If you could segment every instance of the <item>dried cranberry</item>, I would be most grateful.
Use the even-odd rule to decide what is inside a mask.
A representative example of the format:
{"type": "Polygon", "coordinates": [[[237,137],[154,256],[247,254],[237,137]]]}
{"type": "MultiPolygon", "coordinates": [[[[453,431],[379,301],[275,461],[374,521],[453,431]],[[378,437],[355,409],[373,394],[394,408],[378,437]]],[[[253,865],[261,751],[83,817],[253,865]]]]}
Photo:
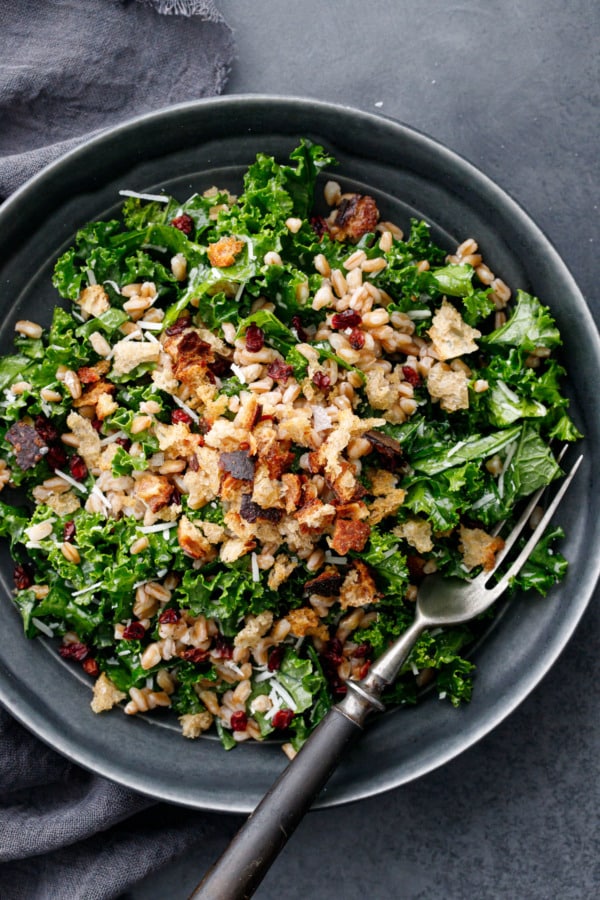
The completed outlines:
{"type": "Polygon", "coordinates": [[[132,441],[128,438],[120,437],[115,440],[116,444],[120,446],[128,452],[131,447],[132,441]]]}
{"type": "Polygon", "coordinates": [[[93,677],[97,677],[100,673],[100,669],[98,664],[96,660],[90,657],[84,660],[82,664],[84,671],[89,675],[93,677]]]}
{"type": "Polygon", "coordinates": [[[422,384],[422,380],[418,372],[411,366],[406,365],[402,367],[402,372],[404,377],[406,381],[414,387],[418,387],[422,384]]]}
{"type": "Polygon", "coordinates": [[[178,334],[182,332],[187,328],[190,327],[191,322],[189,314],[185,314],[180,317],[171,325],[167,327],[166,331],[166,335],[171,336],[178,334]]]}
{"type": "Polygon", "coordinates": [[[123,632],[122,636],[124,640],[141,640],[145,635],[146,631],[141,622],[135,621],[126,626],[123,632]]]}
{"type": "Polygon", "coordinates": [[[178,506],[181,504],[182,494],[176,486],[173,486],[173,488],[170,499],[170,505],[178,506]]]}
{"type": "Polygon", "coordinates": [[[371,655],[372,651],[371,645],[367,641],[357,647],[353,652],[352,655],[355,658],[365,658],[371,655]]]}
{"type": "Polygon", "coordinates": [[[335,638],[328,642],[325,652],[325,657],[335,665],[339,665],[343,660],[343,647],[342,643],[339,639],[335,638]]]}
{"type": "Polygon", "coordinates": [[[272,721],[273,727],[277,729],[288,729],[294,717],[294,712],[290,709],[280,709],[274,714],[272,721]]]}
{"type": "Polygon", "coordinates": [[[371,660],[366,660],[360,668],[358,674],[358,680],[362,679],[366,676],[371,665],[371,660]]]}
{"type": "Polygon", "coordinates": [[[308,337],[307,333],[303,327],[301,317],[297,315],[292,317],[291,323],[293,328],[295,331],[298,338],[301,342],[305,342],[308,337]]]}
{"type": "Polygon", "coordinates": [[[277,360],[269,364],[267,371],[268,376],[279,382],[286,383],[288,379],[293,373],[293,366],[284,363],[280,360],[277,360]]]}
{"type": "Polygon", "coordinates": [[[327,233],[328,229],[326,221],[323,216],[315,216],[310,219],[310,224],[316,236],[321,239],[325,233],[327,233]]]}
{"type": "Polygon", "coordinates": [[[69,469],[72,476],[75,480],[81,481],[87,478],[88,470],[83,458],[75,454],[69,460],[69,469]]]}
{"type": "Polygon", "coordinates": [[[46,416],[40,414],[35,417],[35,429],[44,442],[49,443],[59,441],[59,435],[55,427],[46,416]]]}
{"type": "Polygon", "coordinates": [[[182,409],[174,409],[171,414],[171,420],[172,424],[183,424],[190,425],[192,421],[191,416],[182,409]]]}
{"type": "Polygon", "coordinates": [[[63,530],[63,540],[66,542],[72,542],[75,536],[76,532],[76,526],[74,521],[70,520],[65,523],[63,530]]]}
{"type": "Polygon", "coordinates": [[[96,417],[91,420],[92,427],[93,427],[95,431],[100,432],[103,424],[102,420],[96,417]]]}
{"type": "Polygon", "coordinates": [[[317,388],[325,393],[331,388],[331,381],[330,377],[321,371],[317,371],[313,376],[312,381],[317,388]]]}
{"type": "Polygon", "coordinates": [[[194,221],[188,214],[183,214],[176,217],[169,223],[187,236],[191,234],[194,228],[194,221]]]}
{"type": "Polygon", "coordinates": [[[45,458],[48,465],[52,470],[57,469],[62,469],[65,465],[67,461],[67,455],[65,451],[61,446],[54,445],[49,448],[45,458]]]}
{"type": "Polygon", "coordinates": [[[353,349],[357,351],[362,349],[365,343],[365,333],[358,328],[353,328],[348,338],[350,344],[353,349]]]}
{"type": "Polygon", "coordinates": [[[354,328],[362,323],[362,316],[353,309],[347,309],[342,312],[334,314],[331,321],[331,327],[337,330],[343,330],[347,328],[354,328]]]}
{"type": "Polygon", "coordinates": [[[232,730],[236,732],[242,732],[246,730],[248,722],[248,718],[245,712],[241,711],[235,711],[231,716],[230,722],[232,730]]]}
{"type": "Polygon", "coordinates": [[[347,691],[347,685],[340,679],[331,681],[331,687],[333,692],[335,696],[342,696],[346,695],[347,691]]]}
{"type": "Polygon", "coordinates": [[[270,653],[268,659],[267,667],[270,673],[279,669],[285,653],[285,648],[282,644],[273,648],[270,653]]]}
{"type": "Polygon", "coordinates": [[[160,624],[173,624],[179,621],[180,617],[180,611],[170,607],[163,610],[159,616],[158,620],[160,624]]]}
{"type": "Polygon", "coordinates": [[[245,337],[246,349],[250,352],[259,352],[263,348],[265,340],[263,330],[259,327],[252,323],[247,328],[245,337]]]}
{"type": "Polygon", "coordinates": [[[190,647],[183,651],[182,658],[188,661],[196,664],[205,662],[208,658],[208,651],[198,648],[190,647]]]}
{"type": "Polygon", "coordinates": [[[24,590],[30,587],[33,583],[33,577],[29,568],[22,564],[15,565],[13,576],[15,586],[17,590],[24,590]]]}
{"type": "Polygon", "coordinates": [[[78,642],[71,643],[62,645],[58,650],[60,656],[65,659],[71,659],[77,661],[83,661],[89,654],[89,648],[84,643],[78,642]]]}
{"type": "Polygon", "coordinates": [[[233,646],[220,634],[216,637],[212,656],[223,659],[231,659],[233,655],[233,646]]]}

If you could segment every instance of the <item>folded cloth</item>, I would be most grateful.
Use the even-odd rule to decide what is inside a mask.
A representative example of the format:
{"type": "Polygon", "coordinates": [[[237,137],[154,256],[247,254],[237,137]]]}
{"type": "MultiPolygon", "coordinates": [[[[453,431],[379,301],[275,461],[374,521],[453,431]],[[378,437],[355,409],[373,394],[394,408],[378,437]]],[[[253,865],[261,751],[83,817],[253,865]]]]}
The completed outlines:
{"type": "Polygon", "coordinates": [[[34,173],[95,132],[133,116],[175,103],[215,95],[223,90],[233,55],[232,33],[211,0],[20,0],[0,4],[0,201],[34,173]]]}
{"type": "MultiPolygon", "coordinates": [[[[0,198],[4,198],[35,172],[94,133],[139,114],[177,102],[214,95],[223,91],[233,54],[232,33],[210,0],[20,0],[0,4],[0,198]]],[[[223,836],[222,818],[178,812],[174,815],[164,806],[83,770],[43,745],[0,708],[0,900],[109,900],[199,841],[208,852],[206,861],[199,855],[199,875],[223,836]]]]}

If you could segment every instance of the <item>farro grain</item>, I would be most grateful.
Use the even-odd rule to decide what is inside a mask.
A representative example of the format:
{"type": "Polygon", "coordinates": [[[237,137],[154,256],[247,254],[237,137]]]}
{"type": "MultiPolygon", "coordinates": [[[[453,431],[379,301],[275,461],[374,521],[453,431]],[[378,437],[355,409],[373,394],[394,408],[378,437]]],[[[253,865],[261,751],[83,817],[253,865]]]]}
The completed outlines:
{"type": "Polygon", "coordinates": [[[60,548],[63,555],[67,561],[77,565],[81,562],[81,558],[79,553],[76,547],[72,543],[68,542],[63,542],[60,548]]]}
{"type": "Polygon", "coordinates": [[[361,266],[363,272],[373,274],[380,272],[387,267],[387,261],[382,257],[375,257],[377,258],[368,259],[363,262],[361,266]]]}
{"type": "Polygon", "coordinates": [[[331,280],[333,289],[338,298],[342,298],[348,291],[348,287],[346,279],[343,273],[338,269],[333,269],[331,275],[331,280]]]}
{"type": "Polygon", "coordinates": [[[148,537],[144,535],[133,542],[130,548],[130,552],[133,556],[144,551],[148,548],[149,544],[148,537]]]}
{"type": "Polygon", "coordinates": [[[177,253],[171,258],[170,263],[171,272],[177,281],[184,281],[187,275],[187,261],[185,257],[182,253],[177,253]]]}
{"type": "Polygon", "coordinates": [[[313,263],[315,268],[317,272],[326,278],[330,276],[331,272],[331,268],[326,256],[323,254],[318,254],[314,259],[313,263]]]}
{"type": "Polygon", "coordinates": [[[295,217],[290,217],[286,220],[285,224],[287,228],[292,234],[296,234],[302,226],[302,219],[295,217]]]}
{"type": "Polygon", "coordinates": [[[390,251],[393,245],[393,236],[390,230],[384,230],[381,235],[379,242],[379,248],[382,252],[386,253],[390,251]]]}
{"type": "Polygon", "coordinates": [[[38,339],[42,336],[43,330],[41,325],[30,320],[20,320],[15,323],[14,330],[18,333],[26,337],[33,339],[38,339]]]}
{"type": "Polygon", "coordinates": [[[62,400],[62,394],[50,388],[46,387],[41,389],[40,394],[41,399],[46,401],[50,403],[59,402],[62,400]]]}
{"type": "Polygon", "coordinates": [[[333,180],[326,181],[324,188],[324,198],[326,203],[330,206],[335,206],[340,203],[342,195],[339,183],[333,180]]]}

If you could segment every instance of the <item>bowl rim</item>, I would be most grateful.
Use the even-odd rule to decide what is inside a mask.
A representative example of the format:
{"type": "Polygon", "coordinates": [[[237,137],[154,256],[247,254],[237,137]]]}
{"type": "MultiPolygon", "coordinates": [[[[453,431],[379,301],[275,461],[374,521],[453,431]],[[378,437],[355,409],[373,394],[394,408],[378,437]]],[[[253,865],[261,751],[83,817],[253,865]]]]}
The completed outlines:
{"type": "MultiPolygon", "coordinates": [[[[349,106],[303,97],[252,93],[227,95],[179,103],[143,113],[93,135],[45,167],[22,185],[0,205],[0,225],[25,203],[29,203],[44,185],[61,179],[74,162],[81,162],[141,128],[158,122],[175,121],[183,116],[201,116],[206,110],[227,109],[233,114],[251,104],[273,109],[279,108],[313,110],[321,116],[332,115],[350,117],[365,127],[382,128],[399,140],[409,140],[421,152],[433,155],[441,165],[460,170],[461,176],[472,180],[487,196],[487,203],[500,203],[543,247],[553,266],[558,267],[571,294],[579,298],[577,310],[588,330],[596,361],[600,359],[600,341],[594,320],[574,277],[550,240],[519,203],[504,189],[466,158],[429,135],[380,112],[374,113],[349,106]]],[[[517,690],[488,710],[470,730],[466,739],[448,743],[444,751],[432,759],[425,756],[413,766],[409,775],[377,784],[347,786],[342,796],[328,797],[326,793],[318,799],[316,806],[334,806],[382,793],[433,771],[472,746],[510,715],[541,681],[568,643],[590,601],[600,575],[600,558],[591,561],[570,608],[569,615],[545,650],[543,657],[533,661],[517,690]]],[[[184,805],[227,812],[248,812],[254,807],[246,801],[232,804],[231,799],[187,802],[180,791],[163,789],[157,792],[155,782],[141,771],[136,774],[116,770],[112,762],[96,758],[92,748],[74,747],[72,738],[48,722],[43,711],[30,702],[23,703],[23,690],[6,676],[0,658],[0,700],[13,716],[41,739],[63,755],[91,771],[153,797],[184,805]]]]}

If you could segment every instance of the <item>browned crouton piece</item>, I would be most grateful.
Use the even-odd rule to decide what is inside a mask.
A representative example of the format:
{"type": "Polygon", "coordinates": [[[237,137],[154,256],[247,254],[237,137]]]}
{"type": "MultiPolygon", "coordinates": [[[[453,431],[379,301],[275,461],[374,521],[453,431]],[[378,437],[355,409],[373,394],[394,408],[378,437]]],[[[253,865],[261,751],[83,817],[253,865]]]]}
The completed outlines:
{"type": "Polygon", "coordinates": [[[393,488],[388,494],[379,497],[375,499],[369,508],[370,513],[369,518],[369,522],[372,526],[378,523],[388,516],[393,515],[400,507],[404,501],[406,494],[406,490],[399,488],[393,488]]]}
{"type": "Polygon", "coordinates": [[[297,637],[303,637],[309,635],[318,637],[324,640],[328,639],[329,633],[326,625],[320,622],[317,612],[311,607],[300,607],[300,608],[292,610],[285,617],[290,624],[290,628],[291,634],[297,637]]]}
{"type": "Polygon", "coordinates": [[[178,543],[186,554],[192,558],[206,560],[210,557],[215,555],[215,549],[196,526],[184,515],[179,521],[177,532],[178,543]]]}
{"type": "Polygon", "coordinates": [[[460,542],[459,547],[463,556],[463,561],[468,570],[480,565],[489,572],[494,566],[496,553],[503,548],[504,542],[502,538],[487,534],[483,529],[460,526],[460,542]]]}
{"type": "Polygon", "coordinates": [[[169,503],[173,493],[173,486],[165,476],[157,475],[144,472],[136,482],[135,487],[135,493],[150,510],[154,513],[169,503]]]}
{"type": "Polygon", "coordinates": [[[96,681],[93,688],[93,698],[91,702],[92,710],[97,713],[110,709],[122,700],[126,698],[126,694],[118,689],[105,673],[102,673],[96,681]]]}
{"type": "Polygon", "coordinates": [[[342,519],[338,517],[335,523],[333,538],[329,540],[330,546],[338,553],[342,556],[345,556],[349,550],[362,551],[368,540],[370,533],[370,528],[369,524],[365,522],[342,519]]]}
{"type": "Polygon", "coordinates": [[[109,297],[102,285],[95,284],[84,288],[80,293],[76,301],[89,316],[97,317],[108,310],[110,306],[109,297]]]}
{"type": "Polygon", "coordinates": [[[462,355],[471,353],[478,349],[474,339],[481,337],[481,332],[468,325],[454,306],[445,299],[441,307],[435,314],[432,321],[432,326],[427,333],[431,336],[433,350],[440,360],[452,359],[462,355]]]}
{"type": "Polygon", "coordinates": [[[440,401],[440,407],[449,412],[469,408],[468,377],[464,371],[451,369],[447,364],[440,362],[432,366],[427,377],[427,388],[432,399],[440,401]]]}
{"type": "Polygon", "coordinates": [[[237,257],[243,249],[244,242],[232,237],[224,237],[215,243],[208,245],[207,254],[211,265],[218,268],[227,268],[233,265],[237,257]]]}
{"type": "Polygon", "coordinates": [[[267,582],[268,586],[271,590],[277,590],[280,585],[286,581],[297,566],[298,562],[291,559],[282,553],[275,558],[275,562],[269,573],[267,582]]]}
{"type": "Polygon", "coordinates": [[[316,498],[311,500],[295,513],[295,517],[300,524],[302,530],[312,530],[323,531],[323,529],[332,524],[336,515],[336,508],[330,504],[325,504],[316,498]]]}
{"type": "Polygon", "coordinates": [[[379,596],[375,583],[366,565],[361,560],[354,560],[353,567],[347,575],[341,588],[340,597],[340,602],[343,609],[350,607],[358,607],[374,603],[378,600],[379,596]]]}

